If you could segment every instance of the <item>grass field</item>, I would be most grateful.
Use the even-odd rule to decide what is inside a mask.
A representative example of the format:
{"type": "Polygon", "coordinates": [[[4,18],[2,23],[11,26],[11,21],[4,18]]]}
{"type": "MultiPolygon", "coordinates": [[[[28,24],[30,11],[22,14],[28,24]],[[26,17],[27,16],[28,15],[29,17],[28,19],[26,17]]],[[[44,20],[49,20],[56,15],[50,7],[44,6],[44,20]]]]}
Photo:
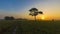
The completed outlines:
{"type": "Polygon", "coordinates": [[[37,22],[30,20],[0,20],[0,34],[60,34],[60,21],[35,21],[37,22]]]}

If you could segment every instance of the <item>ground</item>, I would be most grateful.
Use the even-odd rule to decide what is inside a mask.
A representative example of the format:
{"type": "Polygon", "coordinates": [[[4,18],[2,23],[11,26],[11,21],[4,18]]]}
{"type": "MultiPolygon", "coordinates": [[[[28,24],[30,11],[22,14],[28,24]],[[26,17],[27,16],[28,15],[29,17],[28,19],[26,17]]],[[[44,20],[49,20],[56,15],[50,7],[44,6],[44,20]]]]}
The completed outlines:
{"type": "Polygon", "coordinates": [[[0,20],[0,34],[60,34],[60,21],[39,21],[27,20],[0,20]]]}

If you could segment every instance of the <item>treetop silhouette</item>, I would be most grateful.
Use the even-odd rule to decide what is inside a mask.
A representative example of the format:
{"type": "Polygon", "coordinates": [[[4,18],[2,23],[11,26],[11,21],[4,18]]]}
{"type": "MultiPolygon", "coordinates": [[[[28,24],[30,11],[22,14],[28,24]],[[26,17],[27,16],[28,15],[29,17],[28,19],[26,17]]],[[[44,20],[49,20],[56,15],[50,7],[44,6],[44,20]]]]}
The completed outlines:
{"type": "Polygon", "coordinates": [[[38,11],[38,9],[36,8],[32,8],[28,11],[30,11],[29,15],[31,15],[35,17],[35,21],[36,20],[36,16],[39,14],[43,14],[43,12],[42,11],[38,11]]]}

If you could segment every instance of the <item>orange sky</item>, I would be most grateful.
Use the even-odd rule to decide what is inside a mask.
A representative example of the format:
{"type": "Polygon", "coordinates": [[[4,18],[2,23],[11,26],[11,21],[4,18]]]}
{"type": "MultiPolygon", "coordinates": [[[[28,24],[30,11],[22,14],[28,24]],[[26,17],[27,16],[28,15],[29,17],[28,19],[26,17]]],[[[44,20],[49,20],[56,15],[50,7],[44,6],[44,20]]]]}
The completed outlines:
{"type": "MultiPolygon", "coordinates": [[[[29,15],[29,9],[33,8],[37,8],[38,10],[43,12],[44,14],[43,13],[45,20],[49,20],[53,19],[60,20],[60,0],[23,0],[25,1],[21,0],[22,1],[18,0],[14,1],[15,0],[11,1],[13,0],[7,1],[9,0],[5,1],[0,1],[0,6],[1,4],[0,8],[1,6],[0,11],[0,18],[4,18],[4,16],[14,16],[16,18],[23,18],[30,19],[34,19],[34,17],[29,15]]],[[[42,17],[41,16],[43,15],[39,15],[38,14],[37,19],[41,19],[42,17]]]]}

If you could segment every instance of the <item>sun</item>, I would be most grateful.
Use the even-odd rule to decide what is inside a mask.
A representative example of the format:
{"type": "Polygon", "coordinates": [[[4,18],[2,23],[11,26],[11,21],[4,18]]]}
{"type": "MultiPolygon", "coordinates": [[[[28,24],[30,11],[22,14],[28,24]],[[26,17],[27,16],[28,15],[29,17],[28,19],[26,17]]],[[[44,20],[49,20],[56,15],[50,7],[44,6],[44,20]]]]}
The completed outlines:
{"type": "Polygon", "coordinates": [[[45,20],[45,16],[43,14],[41,17],[42,20],[45,20]]]}

